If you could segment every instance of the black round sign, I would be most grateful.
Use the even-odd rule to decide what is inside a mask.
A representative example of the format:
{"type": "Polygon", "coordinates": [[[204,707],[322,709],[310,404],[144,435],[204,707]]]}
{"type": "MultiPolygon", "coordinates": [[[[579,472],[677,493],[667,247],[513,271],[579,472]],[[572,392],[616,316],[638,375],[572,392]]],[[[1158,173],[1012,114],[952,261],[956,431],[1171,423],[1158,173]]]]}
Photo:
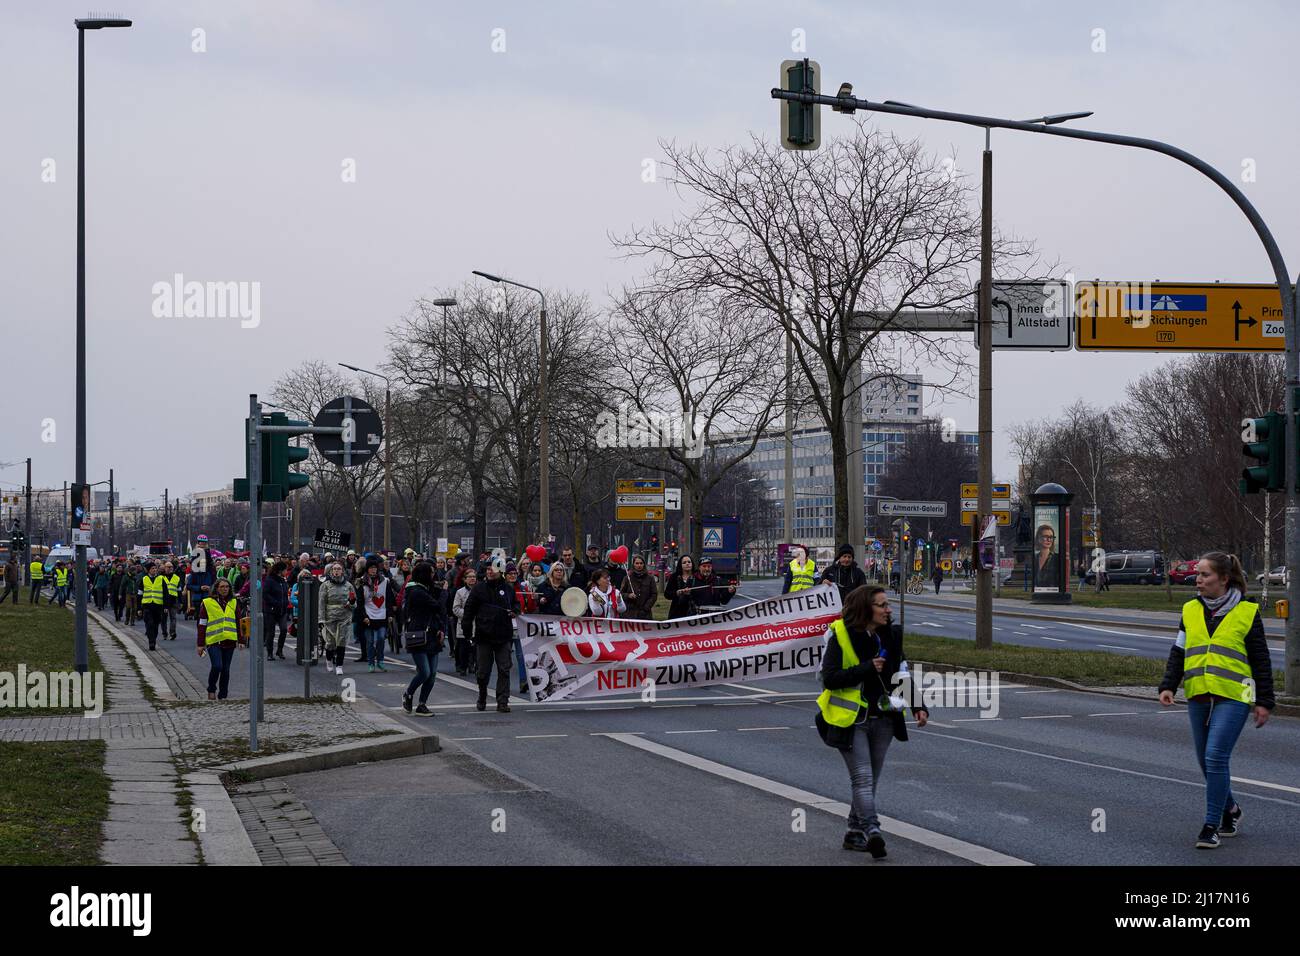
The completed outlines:
{"type": "Polygon", "coordinates": [[[342,467],[356,467],[364,464],[376,455],[383,438],[382,420],[378,412],[364,400],[349,395],[330,402],[322,408],[313,421],[313,427],[345,427],[351,430],[344,434],[318,434],[313,436],[317,451],[329,461],[342,467]]]}

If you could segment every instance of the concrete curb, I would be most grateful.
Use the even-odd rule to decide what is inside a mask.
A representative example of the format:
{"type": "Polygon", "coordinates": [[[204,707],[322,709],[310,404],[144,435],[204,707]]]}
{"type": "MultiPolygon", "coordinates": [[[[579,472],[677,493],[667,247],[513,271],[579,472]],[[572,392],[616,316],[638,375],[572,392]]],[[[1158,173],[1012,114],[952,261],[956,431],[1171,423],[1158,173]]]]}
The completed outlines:
{"type": "Polygon", "coordinates": [[[368,762],[417,756],[438,752],[442,749],[437,736],[407,732],[387,737],[241,761],[216,767],[211,772],[217,774],[223,784],[232,785],[242,782],[343,767],[368,762]]]}
{"type": "Polygon", "coordinates": [[[86,613],[93,619],[129,654],[136,664],[144,680],[159,700],[174,701],[178,699],[153,661],[134,641],[122,636],[115,623],[106,619],[95,610],[88,608],[86,613]]]}
{"type": "MultiPolygon", "coordinates": [[[[1004,671],[998,671],[1000,679],[1016,683],[1057,688],[1080,692],[1134,700],[1145,700],[1156,702],[1155,688],[1150,698],[1109,688],[1081,685],[1064,679],[1004,671]]],[[[979,669],[970,667],[925,661],[909,662],[939,672],[962,672],[979,669]]],[[[1300,717],[1300,706],[1277,702],[1272,711],[1272,716],[1300,717]]],[[[1174,693],[1176,702],[1186,703],[1181,688],[1174,693]]]]}
{"type": "Polygon", "coordinates": [[[197,833],[205,865],[226,866],[262,866],[261,861],[242,822],[240,816],[218,774],[208,771],[183,773],[184,786],[189,791],[193,805],[206,811],[205,829],[197,833]]]}

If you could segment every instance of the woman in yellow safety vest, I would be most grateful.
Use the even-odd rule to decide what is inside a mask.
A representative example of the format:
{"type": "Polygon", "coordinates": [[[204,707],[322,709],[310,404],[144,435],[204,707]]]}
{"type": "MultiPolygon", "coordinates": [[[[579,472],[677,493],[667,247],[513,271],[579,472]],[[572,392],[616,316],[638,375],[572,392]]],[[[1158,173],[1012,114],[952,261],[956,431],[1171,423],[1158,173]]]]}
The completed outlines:
{"type": "Polygon", "coordinates": [[[165,582],[156,565],[151,562],[145,575],[141,578],[138,593],[140,607],[145,623],[149,650],[156,650],[156,642],[164,608],[165,582]]]}
{"type": "Polygon", "coordinates": [[[806,550],[801,547],[797,547],[792,550],[792,558],[789,564],[783,583],[782,593],[790,593],[813,587],[815,580],[815,561],[807,556],[806,550]]]}
{"type": "MultiPolygon", "coordinates": [[[[890,739],[908,740],[903,708],[911,703],[910,685],[899,684],[909,674],[902,646],[902,627],[894,625],[886,590],[878,585],[861,585],[846,597],[841,618],[832,623],[824,652],[820,677],[825,689],[818,699],[816,725],[825,743],[840,750],[850,775],[852,800],[843,849],[870,852],[876,860],[887,855],[875,805],[875,794],[890,739]]],[[[919,728],[928,722],[928,711],[922,706],[913,706],[919,728]]]]}
{"type": "Polygon", "coordinates": [[[1242,812],[1230,790],[1230,755],[1249,715],[1253,714],[1256,728],[1263,728],[1274,705],[1271,660],[1258,603],[1246,600],[1246,579],[1237,556],[1217,551],[1205,554],[1197,564],[1196,587],[1199,595],[1183,606],[1181,624],[1158,692],[1161,705],[1170,706],[1180,681],[1184,686],[1196,755],[1206,781],[1206,817],[1195,845],[1199,848],[1216,848],[1222,838],[1238,834],[1242,812]]]}
{"type": "Polygon", "coordinates": [[[236,647],[246,645],[248,640],[240,635],[240,619],[246,615],[234,594],[230,582],[224,578],[217,578],[211,595],[201,602],[197,620],[198,656],[209,656],[211,666],[208,678],[208,700],[227,699],[230,675],[236,647]]]}

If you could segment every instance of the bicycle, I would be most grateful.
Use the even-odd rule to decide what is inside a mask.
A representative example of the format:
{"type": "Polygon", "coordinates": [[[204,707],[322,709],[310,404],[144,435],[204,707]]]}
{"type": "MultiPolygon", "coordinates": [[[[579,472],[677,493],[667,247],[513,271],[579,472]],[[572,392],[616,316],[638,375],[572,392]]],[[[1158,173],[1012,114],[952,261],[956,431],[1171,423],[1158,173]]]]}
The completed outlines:
{"type": "Polygon", "coordinates": [[[907,590],[909,594],[918,595],[922,594],[925,589],[925,581],[922,575],[918,574],[913,574],[908,581],[907,590]]]}

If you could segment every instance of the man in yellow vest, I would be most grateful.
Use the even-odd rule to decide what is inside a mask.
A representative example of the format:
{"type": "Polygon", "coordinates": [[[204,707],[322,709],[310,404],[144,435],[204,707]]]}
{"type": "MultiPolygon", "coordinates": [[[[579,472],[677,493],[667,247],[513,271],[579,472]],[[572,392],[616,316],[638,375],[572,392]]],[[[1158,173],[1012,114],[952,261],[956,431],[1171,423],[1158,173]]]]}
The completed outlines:
{"type": "MultiPolygon", "coordinates": [[[[855,588],[846,598],[841,619],[833,621],[823,656],[820,675],[824,690],[818,699],[816,726],[826,744],[840,750],[849,772],[852,796],[847,832],[842,845],[844,849],[869,852],[876,860],[887,855],[874,799],[890,739],[908,740],[903,708],[911,704],[898,676],[908,674],[902,643],[902,628],[893,624],[887,592],[877,584],[855,588]]],[[[920,704],[913,706],[919,728],[926,726],[929,712],[920,704]]]]}
{"type": "Polygon", "coordinates": [[[44,585],[44,572],[43,563],[39,560],[31,560],[29,567],[29,581],[31,588],[30,598],[29,603],[33,603],[39,605],[39,597],[44,585]]]}
{"type": "Polygon", "coordinates": [[[796,546],[792,551],[792,558],[786,572],[783,583],[782,593],[790,593],[810,588],[815,584],[815,562],[807,556],[806,550],[800,546],[796,546]]]}
{"type": "Polygon", "coordinates": [[[52,605],[57,600],[61,608],[65,607],[70,587],[70,581],[71,569],[61,561],[57,561],[53,569],[54,589],[48,603],[52,605]]]}
{"type": "Polygon", "coordinates": [[[246,646],[247,640],[240,635],[239,620],[245,616],[233,592],[230,581],[219,577],[213,587],[212,596],[203,599],[198,610],[197,625],[198,655],[209,657],[211,666],[208,681],[208,700],[227,699],[231,668],[236,646],[246,646]]]}
{"type": "Polygon", "coordinates": [[[1256,727],[1264,727],[1275,704],[1272,680],[1272,665],[1258,604],[1245,599],[1247,579],[1236,555],[1210,551],[1197,562],[1196,586],[1199,596],[1184,604],[1179,632],[1168,658],[1165,675],[1159,687],[1159,700],[1164,706],[1172,705],[1180,680],[1184,686],[1195,751],[1206,782],[1206,818],[1195,844],[1197,848],[1217,848],[1221,838],[1238,835],[1242,811],[1231,793],[1230,755],[1248,717],[1253,713],[1256,727]]]}
{"type": "Polygon", "coordinates": [[[180,598],[182,579],[175,571],[172,563],[168,561],[163,564],[162,575],[165,587],[164,599],[163,634],[164,639],[176,640],[176,613],[180,598]]]}
{"type": "Polygon", "coordinates": [[[150,563],[145,574],[141,579],[138,595],[142,614],[145,621],[149,650],[155,650],[159,627],[163,616],[166,583],[158,571],[157,564],[150,563]]]}

